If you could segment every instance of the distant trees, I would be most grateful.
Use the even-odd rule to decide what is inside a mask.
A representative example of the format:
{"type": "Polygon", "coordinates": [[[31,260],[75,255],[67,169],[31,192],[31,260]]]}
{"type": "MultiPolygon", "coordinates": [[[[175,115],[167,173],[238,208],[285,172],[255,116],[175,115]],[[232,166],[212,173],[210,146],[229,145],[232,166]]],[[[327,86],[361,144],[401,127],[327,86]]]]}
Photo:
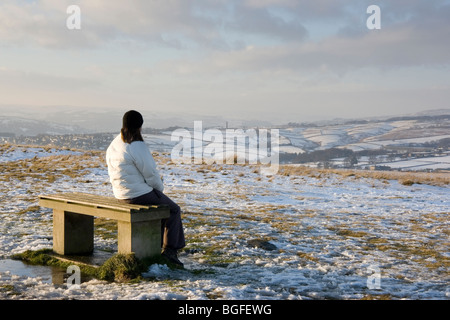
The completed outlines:
{"type": "Polygon", "coordinates": [[[15,133],[7,132],[0,132],[0,137],[15,137],[15,133]]]}
{"type": "Polygon", "coordinates": [[[403,157],[414,149],[418,148],[427,149],[428,152],[443,153],[450,149],[450,137],[438,140],[424,143],[408,144],[401,146],[388,146],[378,149],[370,149],[358,151],[353,151],[349,149],[339,148],[332,148],[324,150],[317,150],[304,153],[280,153],[280,163],[295,163],[299,164],[314,163],[320,168],[330,168],[337,163],[334,159],[341,159],[343,166],[350,168],[358,164],[363,156],[366,158],[369,165],[373,166],[378,165],[386,160],[390,162],[395,161],[398,157],[403,157]]]}
{"type": "Polygon", "coordinates": [[[345,158],[349,157],[354,156],[354,152],[348,149],[334,148],[323,150],[318,150],[307,153],[286,153],[280,154],[280,162],[302,163],[317,162],[322,162],[327,161],[334,158],[345,158]]]}
{"type": "Polygon", "coordinates": [[[344,166],[347,167],[352,167],[357,164],[358,164],[358,162],[357,158],[355,154],[354,154],[350,156],[349,156],[344,159],[344,166]]]}

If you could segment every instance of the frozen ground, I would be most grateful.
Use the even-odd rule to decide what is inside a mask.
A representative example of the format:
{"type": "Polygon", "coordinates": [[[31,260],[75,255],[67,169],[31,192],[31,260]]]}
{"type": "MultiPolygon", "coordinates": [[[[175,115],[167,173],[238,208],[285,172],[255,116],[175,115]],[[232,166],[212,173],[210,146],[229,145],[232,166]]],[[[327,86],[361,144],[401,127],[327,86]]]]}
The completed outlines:
{"type": "MultiPolygon", "coordinates": [[[[343,148],[352,150],[356,152],[366,150],[378,150],[387,147],[404,146],[410,144],[415,144],[428,143],[450,138],[448,121],[439,125],[433,122],[408,120],[409,121],[372,122],[361,124],[333,125],[310,128],[290,128],[280,130],[281,139],[280,144],[280,152],[301,153],[305,150],[323,150],[331,148],[343,148]]],[[[422,169],[449,169],[448,165],[441,166],[425,167],[422,169]]],[[[409,169],[409,164],[405,164],[405,168],[409,169]]],[[[400,166],[393,166],[397,168],[400,166]]]]}
{"type": "Polygon", "coordinates": [[[429,169],[433,170],[438,169],[446,169],[450,168],[450,156],[443,156],[439,157],[430,157],[410,160],[404,161],[400,161],[389,163],[382,163],[385,165],[395,169],[399,168],[403,170],[425,170],[429,169]]]}
{"type": "MultiPolygon", "coordinates": [[[[238,165],[173,165],[166,154],[156,156],[166,187],[166,193],[181,205],[188,245],[179,258],[185,263],[185,270],[170,270],[164,265],[152,265],[144,275],[146,279],[134,284],[112,283],[96,280],[84,281],[79,289],[68,289],[65,285],[55,284],[40,276],[24,275],[14,268],[0,271],[0,299],[362,299],[366,298],[407,299],[450,299],[449,185],[437,186],[422,184],[404,185],[395,180],[360,178],[350,175],[326,174],[311,170],[304,174],[279,174],[272,177],[261,176],[257,167],[238,165]],[[247,240],[264,239],[278,248],[271,251],[248,245],[247,240]]],[[[7,261],[11,255],[29,249],[52,248],[52,211],[37,206],[37,195],[58,192],[73,191],[112,195],[102,152],[83,153],[50,149],[16,147],[12,149],[3,148],[0,155],[1,180],[0,189],[0,261],[7,261]]],[[[100,249],[116,249],[114,230],[110,235],[106,232],[96,233],[95,244],[100,249]]]]}

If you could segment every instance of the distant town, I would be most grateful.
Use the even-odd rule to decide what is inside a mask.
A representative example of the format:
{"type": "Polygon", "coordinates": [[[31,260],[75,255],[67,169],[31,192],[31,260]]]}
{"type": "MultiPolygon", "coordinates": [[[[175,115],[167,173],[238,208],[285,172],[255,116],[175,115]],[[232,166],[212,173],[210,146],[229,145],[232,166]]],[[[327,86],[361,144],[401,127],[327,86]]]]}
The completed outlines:
{"type": "Polygon", "coordinates": [[[69,134],[57,135],[41,134],[34,136],[23,136],[7,135],[0,133],[0,143],[6,143],[22,145],[54,146],[72,149],[93,150],[105,150],[111,142],[112,138],[115,134],[109,133],[81,134],[69,134]]]}
{"type": "MultiPolygon", "coordinates": [[[[356,120],[325,124],[291,123],[279,127],[280,138],[279,149],[279,164],[297,164],[320,168],[346,168],[368,170],[382,170],[450,172],[450,115],[440,115],[438,116],[404,117],[374,121],[356,120]]],[[[15,126],[22,125],[18,134],[11,133],[11,126],[7,127],[7,118],[4,122],[3,130],[8,129],[5,133],[0,128],[0,144],[5,144],[49,146],[72,149],[93,150],[106,150],[118,132],[96,133],[54,133],[61,128],[48,128],[48,133],[34,134],[21,134],[32,131],[29,122],[16,122],[15,126]]],[[[170,127],[165,129],[143,128],[143,134],[146,142],[152,151],[159,152],[171,152],[176,142],[171,140],[171,132],[180,127],[170,127]]],[[[37,127],[37,123],[32,123],[33,129],[37,127]]],[[[220,130],[227,130],[228,125],[220,130]]]]}
{"type": "MultiPolygon", "coordinates": [[[[331,168],[348,168],[368,170],[405,170],[407,166],[393,166],[393,164],[409,161],[425,161],[428,159],[440,160],[450,162],[450,137],[433,142],[417,143],[400,146],[387,146],[379,149],[375,149],[356,151],[350,149],[334,147],[322,150],[316,150],[300,153],[280,152],[280,164],[302,164],[326,169],[331,168]]],[[[8,144],[26,145],[52,146],[71,149],[94,150],[106,150],[110,143],[118,133],[73,134],[55,135],[40,134],[35,136],[20,136],[6,135],[0,133],[0,144],[10,143],[8,144]]],[[[148,143],[150,144],[153,151],[170,151],[170,145],[159,145],[148,143]]],[[[435,169],[431,168],[422,169],[416,167],[415,171],[441,171],[450,172],[450,163],[449,167],[435,169]]],[[[153,132],[155,136],[159,132],[153,132]]]]}

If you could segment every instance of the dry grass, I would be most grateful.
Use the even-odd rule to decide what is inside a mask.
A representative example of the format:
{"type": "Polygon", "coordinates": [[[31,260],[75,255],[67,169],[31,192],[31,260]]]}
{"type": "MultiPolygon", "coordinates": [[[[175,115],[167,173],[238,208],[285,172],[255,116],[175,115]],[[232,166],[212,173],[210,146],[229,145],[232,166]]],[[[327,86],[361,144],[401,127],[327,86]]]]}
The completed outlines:
{"type": "Polygon", "coordinates": [[[446,135],[448,134],[450,128],[447,126],[443,127],[434,127],[436,128],[430,127],[422,128],[418,127],[414,128],[414,127],[406,129],[394,130],[378,137],[377,138],[378,141],[389,140],[409,139],[414,138],[419,138],[446,135]]]}
{"type": "Polygon", "coordinates": [[[312,262],[317,262],[320,260],[316,257],[315,257],[312,255],[308,253],[300,252],[301,251],[297,252],[297,256],[305,260],[314,261],[312,262]]]}
{"type": "Polygon", "coordinates": [[[430,173],[426,172],[411,172],[389,171],[374,171],[362,170],[340,169],[320,169],[303,166],[282,165],[284,166],[280,166],[279,174],[287,176],[307,176],[317,178],[322,178],[328,175],[335,174],[344,177],[352,177],[356,179],[361,178],[367,178],[381,180],[383,181],[396,180],[404,185],[423,184],[439,186],[450,185],[450,173],[445,173],[435,172],[430,173]]]}
{"type": "Polygon", "coordinates": [[[43,157],[33,157],[35,158],[0,163],[0,171],[2,174],[0,180],[7,183],[13,181],[24,181],[30,178],[37,178],[41,181],[52,183],[56,180],[63,177],[79,178],[84,176],[89,168],[99,168],[102,164],[102,154],[98,152],[86,152],[79,155],[51,155],[43,157]]]}

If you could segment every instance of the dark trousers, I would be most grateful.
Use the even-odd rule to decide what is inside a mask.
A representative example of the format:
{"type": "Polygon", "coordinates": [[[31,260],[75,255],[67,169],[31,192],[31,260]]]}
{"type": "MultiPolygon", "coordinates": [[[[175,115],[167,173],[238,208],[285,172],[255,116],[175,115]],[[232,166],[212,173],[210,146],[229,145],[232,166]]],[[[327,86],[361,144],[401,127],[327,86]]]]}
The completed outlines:
{"type": "Polygon", "coordinates": [[[185,247],[185,240],[183,227],[181,219],[181,210],[179,206],[163,193],[154,189],[149,193],[145,194],[136,198],[124,200],[121,200],[129,204],[150,205],[156,205],[165,204],[169,205],[170,211],[170,217],[166,219],[161,219],[161,245],[162,249],[169,248],[177,250],[185,247]]]}

